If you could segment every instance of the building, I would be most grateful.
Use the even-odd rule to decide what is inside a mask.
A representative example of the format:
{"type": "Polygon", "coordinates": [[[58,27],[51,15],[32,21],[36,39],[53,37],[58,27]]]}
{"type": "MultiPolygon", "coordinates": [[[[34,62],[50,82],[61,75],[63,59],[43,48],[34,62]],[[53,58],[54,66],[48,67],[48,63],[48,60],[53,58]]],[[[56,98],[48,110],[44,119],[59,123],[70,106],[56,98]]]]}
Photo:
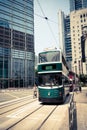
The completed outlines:
{"type": "Polygon", "coordinates": [[[65,29],[64,27],[65,33],[65,46],[66,60],[70,70],[72,70],[72,54],[71,41],[70,27],[70,17],[68,14],[66,17],[65,15],[64,22],[65,29]]]}
{"type": "Polygon", "coordinates": [[[64,11],[63,13],[60,9],[58,12],[58,24],[59,30],[58,28],[59,36],[59,43],[60,47],[59,47],[62,51],[65,56],[65,39],[64,26],[64,11]]]}
{"type": "Polygon", "coordinates": [[[24,87],[33,86],[34,82],[34,4],[33,0],[0,0],[0,88],[17,87],[24,87]]]}
{"type": "Polygon", "coordinates": [[[59,30],[59,38],[60,48],[61,48],[64,55],[66,59],[68,66],[71,71],[72,67],[71,65],[73,64],[71,64],[72,60],[72,56],[71,41],[70,26],[70,16],[69,15],[65,16],[64,13],[65,12],[63,12],[60,10],[59,9],[58,16],[59,30]]]}
{"type": "MultiPolygon", "coordinates": [[[[87,8],[83,8],[85,9],[81,9],[76,11],[72,11],[70,14],[70,24],[71,34],[72,50],[72,61],[73,71],[77,73],[78,75],[83,74],[87,74],[87,61],[83,62],[81,61],[83,61],[82,52],[83,43],[81,39],[82,39],[83,33],[83,28],[87,26],[87,8]]],[[[87,46],[84,47],[87,49],[87,46]]]]}
{"type": "Polygon", "coordinates": [[[78,10],[82,9],[87,8],[87,0],[69,0],[70,4],[70,12],[77,10],[78,10]]]}

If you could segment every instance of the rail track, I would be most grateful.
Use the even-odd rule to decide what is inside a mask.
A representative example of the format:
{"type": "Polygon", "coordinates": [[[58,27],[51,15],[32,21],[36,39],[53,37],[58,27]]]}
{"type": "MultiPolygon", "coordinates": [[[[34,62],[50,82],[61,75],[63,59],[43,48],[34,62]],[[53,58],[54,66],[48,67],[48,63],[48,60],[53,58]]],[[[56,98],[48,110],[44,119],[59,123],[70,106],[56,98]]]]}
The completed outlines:
{"type": "Polygon", "coordinates": [[[20,129],[21,128],[24,129],[23,126],[21,127],[21,124],[25,124],[27,122],[26,126],[28,127],[26,128],[25,129],[27,130],[28,130],[31,129],[29,130],[33,129],[37,130],[41,129],[41,128],[47,120],[52,114],[58,106],[50,106],[50,107],[47,114],[42,118],[43,117],[39,117],[38,119],[38,115],[40,114],[40,111],[43,111],[44,114],[46,110],[47,111],[46,107],[48,106],[40,105],[42,106],[40,106],[36,109],[34,110],[30,113],[25,116],[21,119],[10,126],[11,127],[6,128],[6,130],[11,130],[20,129]],[[35,122],[36,119],[37,121],[36,122],[39,122],[39,123],[36,124],[38,125],[34,125],[33,126],[31,122],[32,120],[33,118],[33,123],[35,124],[35,122]],[[36,118],[36,113],[38,113],[37,117],[36,118]],[[41,121],[40,122],[39,121],[40,119],[41,121]],[[27,125],[28,124],[30,125],[27,125]]]}
{"type": "Polygon", "coordinates": [[[33,102],[37,100],[38,99],[32,99],[32,96],[29,96],[15,100],[11,102],[7,102],[3,104],[0,105],[0,115],[2,115],[12,111],[21,107],[23,107],[23,106],[33,102]]]}
{"type": "MultiPolygon", "coordinates": [[[[30,100],[27,97],[26,100],[25,99],[24,100],[24,102],[22,103],[24,104],[19,105],[18,104],[19,103],[21,102],[17,102],[16,106],[17,104],[19,106],[17,106],[15,107],[13,104],[8,104],[6,107],[8,108],[12,106],[10,105],[12,105],[13,109],[10,109],[6,111],[2,111],[4,112],[0,114],[0,120],[4,120],[3,121],[0,126],[0,130],[14,130],[19,129],[24,130],[28,129],[26,130],[30,130],[35,127],[35,130],[37,129],[39,130],[44,124],[52,114],[58,107],[58,105],[45,105],[38,102],[37,99],[33,99],[31,100],[30,98],[30,100]],[[27,103],[25,103],[26,101],[27,100],[29,100],[27,103]],[[33,123],[35,124],[32,124],[33,123]],[[24,126],[21,126],[22,125],[24,126]],[[24,128],[25,127],[27,128],[24,128]]],[[[5,106],[1,108],[0,107],[1,111],[5,106]]]]}
{"type": "Polygon", "coordinates": [[[60,121],[60,119],[62,123],[62,119],[64,119],[65,113],[67,109],[67,106],[68,98],[64,105],[54,104],[56,105],[48,104],[50,105],[44,104],[46,105],[39,103],[36,97],[34,100],[32,96],[27,96],[27,97],[19,99],[14,100],[6,103],[0,104],[0,130],[31,130],[45,130],[43,129],[49,130],[51,128],[52,130],[55,125],[55,129],[58,129],[59,127],[58,125],[60,121]]]}

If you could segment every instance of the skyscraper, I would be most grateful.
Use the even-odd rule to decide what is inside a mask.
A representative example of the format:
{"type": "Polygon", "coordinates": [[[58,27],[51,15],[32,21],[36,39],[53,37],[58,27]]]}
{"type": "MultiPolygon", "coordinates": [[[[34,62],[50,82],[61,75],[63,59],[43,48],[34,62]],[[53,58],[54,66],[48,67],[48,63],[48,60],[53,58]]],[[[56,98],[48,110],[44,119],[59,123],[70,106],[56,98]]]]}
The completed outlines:
{"type": "Polygon", "coordinates": [[[65,15],[64,21],[64,25],[65,29],[64,27],[65,33],[65,46],[66,60],[67,61],[70,71],[72,69],[71,65],[72,57],[72,53],[71,40],[70,27],[70,16],[68,14],[66,17],[65,15]]]}
{"type": "Polygon", "coordinates": [[[59,9],[58,16],[59,30],[59,41],[61,50],[62,50],[67,62],[70,69],[71,71],[71,67],[72,55],[71,42],[70,27],[70,16],[69,15],[65,16],[64,13],[65,12],[63,12],[60,10],[59,9]]]}
{"type": "Polygon", "coordinates": [[[69,0],[70,2],[70,12],[77,10],[84,9],[82,8],[87,8],[87,0],[69,0]]]}
{"type": "MultiPolygon", "coordinates": [[[[83,28],[84,30],[87,26],[87,8],[85,8],[80,10],[74,11],[73,10],[70,14],[70,21],[71,25],[70,23],[71,32],[71,36],[72,50],[72,61],[73,71],[77,73],[79,75],[83,73],[83,74],[87,74],[87,59],[83,59],[85,58],[83,53],[83,55],[82,56],[84,45],[83,47],[84,41],[82,38],[83,36],[83,28]]],[[[87,45],[85,48],[86,50],[87,45]]]]}
{"type": "Polygon", "coordinates": [[[0,0],[0,88],[17,87],[25,87],[32,86],[34,82],[34,7],[33,3],[34,4],[33,0],[0,0]]]}
{"type": "Polygon", "coordinates": [[[58,12],[58,17],[59,31],[59,42],[60,48],[65,56],[65,40],[64,27],[64,12],[60,10],[58,12]]]}
{"type": "Polygon", "coordinates": [[[70,23],[71,37],[72,53],[72,65],[73,71],[79,75],[82,74],[87,74],[87,62],[84,56],[83,49],[84,51],[83,47],[84,48],[82,40],[83,41],[85,41],[81,38],[83,38],[83,33],[82,35],[83,31],[82,31],[87,25],[87,0],[70,0],[70,23]]]}

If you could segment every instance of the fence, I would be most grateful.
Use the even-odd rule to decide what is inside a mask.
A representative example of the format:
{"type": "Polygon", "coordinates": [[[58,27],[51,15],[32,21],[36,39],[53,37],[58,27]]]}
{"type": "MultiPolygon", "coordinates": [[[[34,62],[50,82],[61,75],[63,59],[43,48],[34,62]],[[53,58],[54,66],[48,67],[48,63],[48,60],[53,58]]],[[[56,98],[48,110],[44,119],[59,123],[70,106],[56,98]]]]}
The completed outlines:
{"type": "MultiPolygon", "coordinates": [[[[76,105],[74,101],[74,93],[73,93],[70,101],[69,112],[69,130],[74,130],[74,123],[76,115],[75,112],[76,114],[76,105]]],[[[75,130],[76,130],[76,129],[75,128],[75,130]]]]}

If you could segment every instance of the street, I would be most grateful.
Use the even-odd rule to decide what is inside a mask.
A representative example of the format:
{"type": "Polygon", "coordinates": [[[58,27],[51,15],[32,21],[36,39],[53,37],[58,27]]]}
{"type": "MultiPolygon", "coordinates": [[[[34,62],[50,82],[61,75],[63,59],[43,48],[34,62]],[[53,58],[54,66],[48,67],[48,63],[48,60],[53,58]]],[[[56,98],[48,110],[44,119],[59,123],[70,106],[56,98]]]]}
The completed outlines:
{"type": "MultiPolygon", "coordinates": [[[[68,96],[64,104],[59,104],[51,105],[53,104],[47,105],[49,104],[43,104],[40,102],[39,102],[37,98],[33,98],[33,90],[19,90],[17,91],[8,91],[0,92],[0,130],[39,130],[39,129],[42,130],[69,130],[69,113],[68,109],[70,104],[70,100],[72,96],[72,93],[68,96]]],[[[86,122],[87,118],[87,87],[86,89],[82,88],[82,93],[78,92],[74,92],[74,101],[76,104],[76,115],[75,115],[77,120],[76,121],[77,124],[73,124],[77,127],[76,128],[74,127],[75,130],[86,130],[87,126],[86,122]],[[84,110],[84,111],[81,110],[85,109],[84,110]]]]}

